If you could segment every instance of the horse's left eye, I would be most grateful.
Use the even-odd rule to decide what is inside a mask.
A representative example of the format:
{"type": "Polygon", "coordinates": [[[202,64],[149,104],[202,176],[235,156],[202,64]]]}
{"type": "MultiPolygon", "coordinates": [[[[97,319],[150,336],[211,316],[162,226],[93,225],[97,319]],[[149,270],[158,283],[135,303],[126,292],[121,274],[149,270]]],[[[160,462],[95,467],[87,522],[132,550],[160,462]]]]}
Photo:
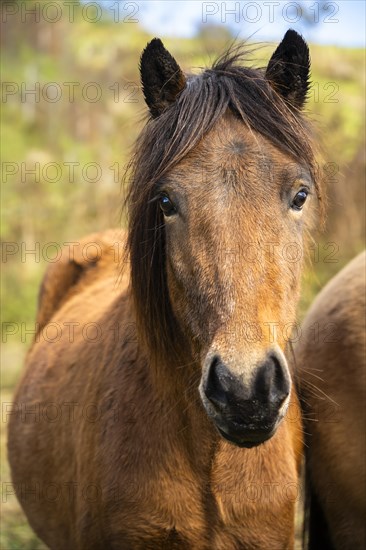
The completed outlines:
{"type": "Polygon", "coordinates": [[[176,208],[173,203],[169,197],[166,193],[162,193],[160,197],[159,202],[160,207],[164,214],[164,216],[168,217],[176,213],[177,212],[176,208]]]}
{"type": "Polygon", "coordinates": [[[293,209],[297,210],[301,210],[306,201],[307,198],[309,193],[306,189],[301,189],[295,196],[293,200],[291,205],[293,209]]]}

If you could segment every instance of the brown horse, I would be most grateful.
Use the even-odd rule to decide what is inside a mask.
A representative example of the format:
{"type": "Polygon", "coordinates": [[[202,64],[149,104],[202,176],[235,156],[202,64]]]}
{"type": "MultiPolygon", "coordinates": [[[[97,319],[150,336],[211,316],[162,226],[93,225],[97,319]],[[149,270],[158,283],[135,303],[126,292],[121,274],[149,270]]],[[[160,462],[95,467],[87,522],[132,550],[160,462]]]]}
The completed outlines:
{"type": "Polygon", "coordinates": [[[366,256],[363,252],[326,285],[313,304],[303,324],[302,337],[296,349],[296,359],[300,369],[301,395],[304,403],[305,417],[305,431],[307,435],[307,467],[310,487],[309,536],[309,549],[314,550],[360,550],[366,548],[366,438],[366,413],[365,409],[366,389],[365,288],[366,256]]]}
{"type": "Polygon", "coordinates": [[[241,51],[232,50],[199,76],[185,76],[158,38],[149,43],[141,58],[142,86],[151,116],[137,143],[130,169],[128,252],[129,267],[116,282],[115,239],[109,234],[91,237],[49,270],[42,287],[38,315],[40,330],[27,359],[27,368],[16,395],[9,431],[9,455],[15,489],[33,529],[53,549],[139,549],[180,548],[207,549],[286,549],[294,545],[294,519],[302,444],[302,430],[298,402],[285,356],[287,326],[294,322],[298,297],[304,232],[312,210],[310,197],[319,195],[312,142],[301,112],[308,91],[309,55],[307,44],[295,31],[288,31],[264,70],[241,67],[241,51]],[[291,399],[292,417],[285,414],[291,399]]]}

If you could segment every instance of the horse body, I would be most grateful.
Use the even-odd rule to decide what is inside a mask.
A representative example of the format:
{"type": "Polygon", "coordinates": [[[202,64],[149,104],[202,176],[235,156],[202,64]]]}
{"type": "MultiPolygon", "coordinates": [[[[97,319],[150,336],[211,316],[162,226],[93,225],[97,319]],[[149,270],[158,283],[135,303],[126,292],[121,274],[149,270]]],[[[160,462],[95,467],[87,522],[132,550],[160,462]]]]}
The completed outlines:
{"type": "Polygon", "coordinates": [[[128,199],[129,225],[126,244],[128,264],[119,280],[112,233],[93,236],[103,254],[87,259],[88,241],[82,241],[71,259],[65,251],[62,261],[49,269],[42,286],[38,316],[39,332],[27,358],[27,369],[17,391],[9,431],[9,454],[15,490],[33,528],[51,548],[138,548],[257,549],[293,548],[294,521],[302,447],[301,415],[286,356],[286,327],[295,321],[302,261],[285,260],[289,245],[302,255],[304,230],[310,206],[303,207],[310,192],[319,195],[309,134],[300,113],[308,89],[309,53],[305,42],[293,31],[289,31],[271,58],[266,72],[237,66],[238,55],[227,56],[202,75],[186,78],[159,40],[152,40],[141,57],[143,91],[152,116],[137,144],[128,199]],[[50,327],[62,327],[61,337],[52,343],[47,335],[50,327]],[[285,415],[291,403],[291,416],[285,415]]]}
{"type": "MultiPolygon", "coordinates": [[[[178,395],[180,384],[159,395],[146,357],[139,351],[133,331],[134,315],[127,278],[116,288],[116,264],[111,251],[115,242],[101,235],[91,237],[79,243],[81,248],[96,240],[103,245],[104,276],[100,276],[98,264],[85,262],[78,283],[79,287],[52,315],[50,322],[65,328],[65,321],[74,327],[71,342],[68,329],[54,346],[41,336],[30,351],[27,361],[29,366],[15,401],[19,408],[11,420],[22,425],[21,437],[11,439],[9,448],[17,491],[32,527],[51,548],[206,548],[262,548],[270,544],[272,548],[289,548],[293,545],[294,505],[297,498],[298,468],[301,455],[301,435],[296,424],[285,422],[279,429],[279,434],[264,446],[248,449],[236,448],[213,433],[212,426],[198,403],[192,403],[188,395],[178,395]],[[103,329],[96,342],[86,341],[82,330],[91,323],[96,323],[103,329]],[[271,455],[281,456],[282,460],[275,464],[271,455]],[[37,395],[37,409],[31,408],[37,395]],[[28,474],[30,463],[32,468],[31,481],[28,474]],[[57,418],[51,405],[57,406],[57,418]],[[293,455],[287,452],[288,447],[294,449],[293,455]],[[22,411],[23,402],[28,407],[22,411]]],[[[39,318],[44,313],[41,300],[39,318]]]]}
{"type": "Polygon", "coordinates": [[[305,418],[305,431],[308,435],[307,442],[308,473],[312,492],[310,507],[310,537],[309,544],[311,549],[324,548],[335,549],[364,548],[366,543],[366,500],[365,496],[366,476],[365,456],[366,452],[365,434],[366,430],[365,398],[366,386],[365,360],[366,356],[365,319],[365,293],[366,253],[361,253],[326,285],[312,305],[302,327],[303,336],[296,349],[296,358],[300,368],[301,393],[304,400],[305,418]]]}

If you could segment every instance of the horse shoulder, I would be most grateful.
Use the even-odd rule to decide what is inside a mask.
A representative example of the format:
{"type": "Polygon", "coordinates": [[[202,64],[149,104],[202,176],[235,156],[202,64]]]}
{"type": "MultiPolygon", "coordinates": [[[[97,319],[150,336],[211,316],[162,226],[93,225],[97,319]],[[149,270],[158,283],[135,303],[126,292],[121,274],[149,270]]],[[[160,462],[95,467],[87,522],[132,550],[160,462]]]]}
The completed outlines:
{"type": "Polygon", "coordinates": [[[57,262],[50,264],[43,278],[39,292],[37,316],[37,334],[49,323],[53,316],[70,297],[81,292],[87,287],[113,270],[117,270],[124,248],[124,233],[117,230],[109,230],[99,233],[92,234],[75,243],[71,243],[62,249],[61,256],[57,262]]]}

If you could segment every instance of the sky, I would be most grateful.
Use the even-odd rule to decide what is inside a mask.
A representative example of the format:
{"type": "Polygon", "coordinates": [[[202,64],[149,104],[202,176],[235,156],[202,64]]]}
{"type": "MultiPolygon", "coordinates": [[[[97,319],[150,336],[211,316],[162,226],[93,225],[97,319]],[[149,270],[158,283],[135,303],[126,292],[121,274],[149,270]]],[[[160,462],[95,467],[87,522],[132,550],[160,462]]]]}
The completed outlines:
{"type": "MultiPolygon", "coordinates": [[[[255,41],[278,41],[288,28],[293,28],[303,33],[308,41],[321,44],[332,44],[353,47],[365,47],[365,32],[366,20],[364,0],[341,0],[325,2],[310,0],[289,1],[283,0],[227,1],[181,0],[156,0],[134,1],[120,0],[125,13],[136,11],[134,16],[148,32],[155,36],[190,37],[196,33],[200,25],[221,24],[229,27],[238,38],[245,39],[252,36],[255,41]],[[306,6],[311,20],[319,23],[312,25],[307,24],[300,6],[306,6]],[[321,4],[326,4],[326,9],[322,9],[321,4]]],[[[103,6],[116,6],[116,1],[103,0],[103,6]]]]}

